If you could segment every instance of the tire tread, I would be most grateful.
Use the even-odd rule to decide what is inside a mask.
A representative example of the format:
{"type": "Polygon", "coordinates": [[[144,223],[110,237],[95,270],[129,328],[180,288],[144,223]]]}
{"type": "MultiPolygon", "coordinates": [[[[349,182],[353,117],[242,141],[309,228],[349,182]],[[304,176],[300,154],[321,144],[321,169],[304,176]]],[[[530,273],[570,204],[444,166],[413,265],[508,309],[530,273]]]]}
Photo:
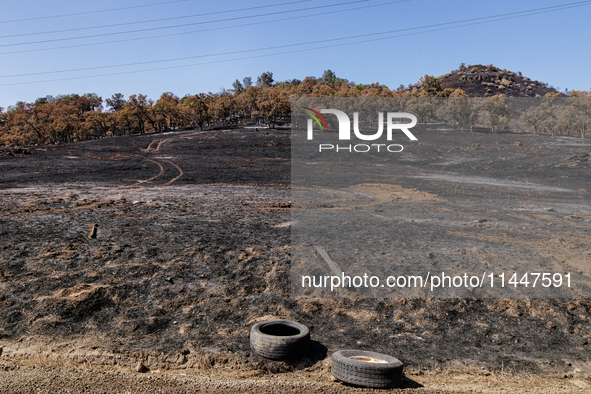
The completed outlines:
{"type": "Polygon", "coordinates": [[[387,355],[373,352],[349,350],[342,350],[333,354],[331,371],[333,376],[337,379],[343,382],[364,387],[377,388],[392,388],[401,386],[403,377],[403,366],[401,362],[395,358],[387,355]],[[389,362],[386,364],[368,363],[346,357],[354,354],[375,357],[383,359],[389,362]]]}

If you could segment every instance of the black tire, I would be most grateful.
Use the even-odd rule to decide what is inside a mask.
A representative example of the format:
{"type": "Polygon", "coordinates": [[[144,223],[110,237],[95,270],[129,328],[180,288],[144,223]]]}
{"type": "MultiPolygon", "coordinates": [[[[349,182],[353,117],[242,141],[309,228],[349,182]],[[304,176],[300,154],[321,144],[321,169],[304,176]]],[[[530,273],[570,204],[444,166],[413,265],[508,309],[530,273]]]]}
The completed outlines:
{"type": "Polygon", "coordinates": [[[302,356],[308,352],[310,347],[310,337],[309,330],[305,325],[289,320],[271,320],[258,323],[251,327],[250,336],[250,345],[252,350],[259,355],[274,360],[288,360],[297,358],[302,356]]]}
{"type": "Polygon", "coordinates": [[[332,366],[331,371],[333,376],[337,379],[343,382],[354,385],[372,388],[386,388],[401,387],[403,376],[403,366],[402,362],[395,358],[387,355],[373,352],[357,350],[342,350],[332,354],[332,366]]]}

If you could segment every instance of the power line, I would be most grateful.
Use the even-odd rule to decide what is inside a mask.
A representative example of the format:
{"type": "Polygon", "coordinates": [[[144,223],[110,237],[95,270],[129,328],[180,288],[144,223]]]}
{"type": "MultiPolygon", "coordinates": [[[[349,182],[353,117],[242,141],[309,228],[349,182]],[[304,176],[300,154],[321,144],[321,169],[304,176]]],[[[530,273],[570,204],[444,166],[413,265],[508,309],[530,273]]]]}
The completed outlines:
{"type": "MultiPolygon", "coordinates": [[[[228,59],[174,66],[161,67],[149,69],[120,72],[78,77],[72,77],[37,81],[0,84],[0,86],[9,86],[83,79],[119,75],[134,74],[142,72],[148,72],[175,69],[233,61],[245,60],[266,57],[297,53],[366,43],[416,35],[448,30],[525,17],[580,7],[591,4],[591,0],[583,2],[565,4],[561,6],[546,7],[485,17],[473,18],[460,21],[450,22],[397,30],[346,37],[315,41],[306,43],[300,43],[271,47],[206,55],[184,58],[135,63],[130,65],[149,64],[159,62],[185,60],[190,58],[220,56],[222,55],[291,47],[326,42],[332,42],[355,38],[367,37],[405,31],[414,30],[453,24],[461,24],[456,26],[440,27],[419,32],[413,32],[377,38],[371,38],[353,42],[327,45],[267,54],[242,57],[228,59]]],[[[119,67],[123,65],[117,66],[106,66],[97,68],[119,67]]],[[[80,71],[88,69],[79,69],[71,71],[80,71]]]]}
{"type": "Polygon", "coordinates": [[[189,0],[177,0],[173,1],[164,2],[149,4],[136,6],[132,6],[109,9],[82,12],[66,14],[47,16],[19,19],[3,21],[0,21],[0,24],[5,23],[9,23],[29,21],[46,19],[50,19],[64,17],[84,15],[90,14],[110,12],[131,9],[148,7],[168,4],[184,2],[189,0]]]}
{"type": "MultiPolygon", "coordinates": [[[[144,40],[182,35],[214,31],[234,28],[251,26],[272,23],[276,23],[286,21],[292,21],[296,19],[300,19],[312,17],[322,16],[324,15],[316,13],[307,15],[286,17],[287,18],[275,18],[271,20],[254,22],[236,25],[189,31],[177,33],[162,34],[149,36],[115,40],[93,43],[70,45],[55,47],[14,51],[0,53],[0,55],[16,54],[21,53],[36,52],[53,50],[92,46],[126,42],[144,40]]],[[[379,7],[406,2],[412,1],[414,0],[397,0],[379,4],[356,7],[340,10],[332,11],[331,15],[344,12],[348,12],[356,10],[379,7]]]]}
{"type": "Polygon", "coordinates": [[[29,33],[25,33],[2,36],[0,38],[10,38],[26,36],[39,35],[67,32],[87,30],[103,28],[116,27],[138,24],[166,21],[198,17],[221,14],[237,12],[265,8],[269,8],[300,3],[312,1],[313,0],[297,0],[299,1],[294,1],[276,4],[243,8],[223,11],[219,11],[200,14],[188,15],[140,21],[121,23],[105,25],[84,27],[50,31],[29,33]]]}
{"type": "Polygon", "coordinates": [[[191,26],[214,23],[245,19],[291,13],[312,10],[323,9],[345,5],[360,3],[370,1],[368,0],[355,0],[352,1],[328,5],[318,6],[298,9],[294,10],[280,11],[269,13],[221,19],[210,21],[195,22],[191,23],[176,25],[141,29],[110,33],[106,33],[84,36],[55,39],[37,41],[21,43],[0,45],[0,47],[9,47],[13,46],[37,44],[51,42],[66,41],[89,38],[126,34],[143,32],[155,30],[160,30],[191,26]]]}
{"type": "MultiPolygon", "coordinates": [[[[139,70],[102,74],[97,74],[88,76],[63,78],[48,80],[44,80],[28,82],[21,82],[4,84],[0,84],[0,86],[7,86],[24,85],[40,83],[56,82],[103,77],[109,76],[135,74],[139,73],[157,71],[176,69],[190,67],[234,61],[247,60],[252,59],[304,52],[323,49],[329,49],[337,47],[364,43],[408,36],[410,36],[458,28],[474,25],[495,22],[499,20],[493,20],[489,21],[435,29],[421,32],[410,33],[387,37],[371,39],[349,43],[338,44],[334,45],[327,45],[318,47],[287,51],[268,54],[251,56],[228,59],[207,62],[197,63],[175,66],[162,67],[149,69],[139,70]]],[[[501,20],[512,19],[513,18],[505,18],[501,20]]]]}
{"type": "MultiPolygon", "coordinates": [[[[529,16],[544,13],[559,11],[567,9],[591,5],[591,0],[586,1],[566,4],[558,6],[545,7],[495,15],[427,25],[387,31],[320,40],[275,46],[217,53],[213,54],[200,55],[178,58],[147,61],[119,64],[72,69],[8,75],[2,75],[0,78],[7,78],[75,72],[144,65],[171,62],[194,59],[238,54],[243,53],[263,51],[324,43],[355,39],[418,30],[437,28],[457,24],[467,24],[472,25],[480,23],[488,23],[487,19],[491,19],[495,21],[514,19],[518,17],[529,16]]],[[[422,32],[416,34],[422,34],[422,32]]]]}

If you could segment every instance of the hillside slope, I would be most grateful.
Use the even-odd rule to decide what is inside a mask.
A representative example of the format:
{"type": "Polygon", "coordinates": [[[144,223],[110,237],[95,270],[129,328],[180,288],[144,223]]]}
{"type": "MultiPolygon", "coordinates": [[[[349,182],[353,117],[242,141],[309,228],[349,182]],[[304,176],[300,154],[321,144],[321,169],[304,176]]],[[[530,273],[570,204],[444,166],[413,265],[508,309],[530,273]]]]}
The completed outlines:
{"type": "Polygon", "coordinates": [[[530,97],[543,96],[548,93],[554,93],[558,91],[545,83],[530,79],[522,75],[521,72],[513,72],[490,65],[486,66],[482,65],[467,65],[459,68],[439,77],[442,83],[442,87],[455,89],[459,88],[465,91],[468,96],[481,97],[503,94],[509,97],[530,97]]]}

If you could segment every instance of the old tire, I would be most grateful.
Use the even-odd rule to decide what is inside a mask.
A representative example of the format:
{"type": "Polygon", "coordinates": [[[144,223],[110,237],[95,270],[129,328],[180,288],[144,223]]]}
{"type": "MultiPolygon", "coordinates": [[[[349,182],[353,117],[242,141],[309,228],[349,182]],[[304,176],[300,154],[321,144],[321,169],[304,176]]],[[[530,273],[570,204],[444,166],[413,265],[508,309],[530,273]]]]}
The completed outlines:
{"type": "Polygon", "coordinates": [[[387,355],[373,352],[357,350],[341,350],[333,354],[331,371],[333,376],[340,381],[353,385],[374,388],[387,388],[400,387],[403,379],[403,366],[402,362],[395,358],[387,355]]]}
{"type": "Polygon", "coordinates": [[[302,356],[308,352],[310,347],[310,337],[309,330],[305,325],[289,320],[271,320],[258,323],[251,327],[250,336],[250,346],[253,351],[263,357],[275,360],[285,360],[294,359],[302,356]]]}

